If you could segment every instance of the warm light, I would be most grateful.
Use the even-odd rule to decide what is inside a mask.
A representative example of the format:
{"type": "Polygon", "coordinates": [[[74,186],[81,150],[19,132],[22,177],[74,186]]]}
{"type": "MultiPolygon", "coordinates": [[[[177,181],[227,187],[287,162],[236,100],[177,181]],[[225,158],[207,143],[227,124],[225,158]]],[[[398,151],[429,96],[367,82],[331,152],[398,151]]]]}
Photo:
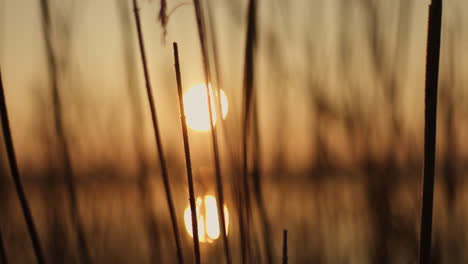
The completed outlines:
{"type": "MultiPolygon", "coordinates": [[[[210,243],[219,238],[220,234],[220,224],[218,218],[217,202],[215,197],[211,195],[205,195],[203,201],[200,197],[196,199],[197,222],[198,226],[199,242],[208,242],[210,243]]],[[[184,210],[184,220],[186,229],[189,235],[193,237],[192,221],[190,205],[184,210]]],[[[226,233],[228,232],[229,226],[229,215],[228,210],[226,206],[224,206],[224,210],[226,226],[226,233]]]]}
{"type": "MultiPolygon", "coordinates": [[[[191,128],[195,130],[202,131],[209,131],[211,127],[209,122],[210,118],[209,117],[208,102],[205,84],[197,84],[189,89],[183,96],[184,107],[184,111],[186,116],[187,121],[187,125],[191,128]]],[[[228,110],[228,101],[226,96],[223,90],[220,90],[220,96],[222,116],[224,120],[227,116],[228,110]]],[[[217,120],[216,113],[216,106],[211,85],[209,85],[211,103],[211,107],[213,114],[213,125],[215,125],[217,120]]]]}

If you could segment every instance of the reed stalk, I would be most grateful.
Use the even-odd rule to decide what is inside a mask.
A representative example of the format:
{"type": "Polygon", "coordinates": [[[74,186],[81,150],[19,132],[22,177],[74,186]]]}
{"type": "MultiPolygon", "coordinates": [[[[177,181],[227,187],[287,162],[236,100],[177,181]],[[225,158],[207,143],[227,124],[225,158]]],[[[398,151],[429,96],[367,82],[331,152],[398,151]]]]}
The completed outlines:
{"type": "Polygon", "coordinates": [[[160,9],[158,17],[158,19],[161,24],[163,31],[163,40],[165,41],[167,34],[167,30],[168,20],[169,18],[167,14],[167,1],[165,0],[160,0],[160,9]]]}
{"type": "Polygon", "coordinates": [[[1,71],[0,72],[0,112],[5,145],[7,153],[9,165],[15,188],[26,223],[27,228],[33,247],[37,263],[42,264],[46,263],[44,257],[40,241],[31,212],[30,207],[25,194],[19,171],[17,163],[9,121],[2,78],[1,71]]]}
{"type": "Polygon", "coordinates": [[[265,210],[263,204],[261,195],[260,174],[260,159],[258,121],[256,108],[257,108],[255,84],[255,54],[257,39],[257,0],[249,0],[247,15],[247,23],[244,66],[244,74],[243,87],[244,101],[242,135],[243,157],[243,185],[244,191],[246,216],[245,231],[245,240],[247,245],[243,245],[243,249],[248,251],[242,253],[244,261],[248,252],[250,237],[250,226],[252,219],[251,196],[251,192],[249,172],[249,132],[252,130],[254,136],[252,140],[255,152],[253,159],[253,171],[252,176],[256,200],[260,210],[264,236],[264,242],[267,253],[267,259],[270,264],[274,262],[271,251],[271,247],[269,239],[265,239],[269,236],[265,210]]]}
{"type": "MultiPolygon", "coordinates": [[[[245,208],[244,207],[242,187],[243,177],[234,177],[240,179],[240,184],[237,179],[232,186],[236,197],[235,201],[237,210],[239,214],[239,228],[241,237],[240,241],[241,245],[241,250],[242,262],[245,263],[246,259],[247,244],[246,242],[244,212],[245,208]]],[[[223,79],[221,74],[219,57],[218,52],[218,48],[216,40],[216,30],[212,7],[210,2],[207,2],[208,23],[211,35],[211,47],[213,54],[214,69],[216,76],[216,91],[219,96],[220,92],[223,86],[223,79]]],[[[228,149],[228,160],[233,168],[233,175],[242,175],[242,168],[238,167],[239,161],[235,159],[235,152],[231,142],[232,136],[229,129],[227,128],[226,123],[222,118],[217,122],[221,127],[223,139],[228,149]]],[[[218,112],[221,112],[222,107],[220,98],[218,95],[216,102],[218,112]]],[[[238,113],[233,109],[235,105],[231,103],[230,108],[231,115],[238,113]]]]}
{"type": "Polygon", "coordinates": [[[284,264],[288,264],[288,240],[287,235],[288,237],[288,232],[289,231],[285,230],[283,232],[283,252],[282,263],[284,264]]]}
{"type": "Polygon", "coordinates": [[[175,41],[173,44],[176,78],[177,82],[177,88],[179,107],[181,124],[183,137],[185,158],[190,201],[190,205],[191,211],[193,236],[195,257],[197,264],[201,263],[198,232],[198,223],[196,209],[196,203],[193,180],[191,160],[187,126],[185,113],[183,103],[183,91],[182,87],[180,66],[179,59],[178,46],[175,41]]]}
{"type": "Polygon", "coordinates": [[[137,7],[137,1],[133,0],[133,4],[137,33],[142,65],[143,67],[146,89],[152,121],[157,152],[159,157],[159,161],[161,169],[161,174],[165,190],[167,203],[169,209],[172,225],[177,254],[179,263],[183,263],[183,257],[181,245],[179,232],[177,224],[177,218],[172,196],[167,168],[158,122],[155,105],[153,97],[145,49],[143,37],[141,21],[138,8],[137,7]]]}
{"type": "Polygon", "coordinates": [[[437,98],[439,73],[440,51],[442,16],[442,0],[432,0],[429,9],[428,34],[427,41],[425,99],[425,114],[424,137],[424,164],[423,181],[422,204],[420,235],[419,264],[431,264],[431,241],[433,212],[434,186],[436,153],[436,144],[437,98]]]}
{"type": "MultiPolygon", "coordinates": [[[[236,181],[233,185],[233,190],[236,197],[235,201],[237,210],[239,214],[239,227],[241,238],[240,237],[242,263],[246,263],[247,250],[248,246],[247,245],[248,242],[245,233],[245,205],[243,191],[243,178],[240,176],[240,182],[236,181]]],[[[216,28],[213,14],[213,10],[210,2],[207,2],[207,11],[208,15],[207,18],[210,34],[211,32],[211,47],[213,54],[214,69],[216,76],[216,86],[215,84],[217,94],[219,95],[223,84],[223,79],[221,74],[218,47],[216,41],[216,28]]],[[[221,127],[223,139],[227,146],[228,150],[228,160],[234,168],[234,175],[242,175],[242,168],[239,168],[237,164],[240,162],[235,159],[235,152],[230,140],[232,138],[224,120],[220,119],[218,123],[221,127]]],[[[217,112],[221,112],[222,107],[220,97],[218,96],[216,102],[217,112]]],[[[234,104],[230,104],[230,109],[231,115],[236,113],[234,104]]]]}
{"type": "Polygon", "coordinates": [[[4,244],[1,230],[0,228],[0,264],[8,264],[8,261],[4,244]]]}
{"type": "MultiPolygon", "coordinates": [[[[205,29],[204,25],[203,12],[200,0],[193,0],[194,5],[201,50],[205,79],[205,80],[209,118],[211,130],[212,144],[213,149],[215,170],[218,201],[218,217],[221,224],[221,230],[224,246],[225,257],[228,264],[231,264],[231,257],[230,253],[226,227],[225,215],[223,207],[224,205],[224,197],[222,176],[221,173],[220,158],[217,139],[216,128],[213,122],[213,110],[211,104],[212,100],[209,86],[211,79],[206,40],[205,37],[205,29]]],[[[218,118],[222,118],[222,113],[218,113],[218,118]]]]}
{"type": "MultiPolygon", "coordinates": [[[[128,99],[130,103],[131,117],[131,122],[130,126],[132,130],[133,143],[136,151],[137,170],[136,172],[138,184],[138,193],[141,205],[140,210],[146,230],[146,235],[151,248],[160,248],[160,241],[157,228],[157,223],[152,205],[153,196],[149,185],[147,184],[149,176],[150,169],[144,149],[146,143],[144,138],[141,135],[144,119],[143,115],[142,102],[138,90],[134,88],[137,87],[136,72],[137,68],[133,57],[135,46],[131,36],[134,25],[133,18],[133,14],[128,12],[128,0],[116,0],[121,23],[123,48],[124,54],[124,63],[126,75],[128,99]]],[[[150,256],[151,262],[161,262],[161,257],[160,251],[152,250],[150,256]]]]}
{"type": "Polygon", "coordinates": [[[250,196],[249,171],[249,166],[248,162],[249,158],[248,140],[250,116],[253,91],[253,49],[252,34],[250,34],[250,26],[248,29],[246,44],[244,72],[244,106],[243,110],[242,141],[242,181],[243,189],[242,196],[244,200],[245,220],[243,229],[242,250],[242,255],[243,263],[246,263],[246,259],[249,254],[250,244],[250,230],[249,226],[251,219],[251,200],[250,196]]]}
{"type": "Polygon", "coordinates": [[[48,63],[50,79],[52,87],[53,116],[54,123],[60,150],[60,154],[63,158],[65,179],[65,185],[69,195],[69,204],[72,222],[74,226],[78,241],[78,245],[82,262],[87,263],[92,263],[91,257],[89,251],[84,232],[84,228],[79,215],[78,197],[74,178],[75,176],[72,168],[72,164],[69,147],[65,133],[63,115],[62,117],[63,107],[62,102],[60,97],[58,61],[53,49],[52,38],[52,29],[50,12],[49,8],[49,4],[47,0],[41,0],[40,5],[42,25],[44,33],[46,53],[48,63]]]}
{"type": "Polygon", "coordinates": [[[268,218],[267,210],[265,204],[264,197],[263,199],[262,174],[261,161],[262,159],[261,154],[260,135],[259,126],[258,101],[254,95],[253,102],[253,113],[252,111],[253,119],[253,138],[254,146],[253,161],[252,176],[253,184],[252,188],[254,197],[258,208],[259,215],[259,219],[261,222],[263,236],[263,240],[267,257],[268,263],[274,263],[272,239],[272,230],[270,222],[268,218]]]}

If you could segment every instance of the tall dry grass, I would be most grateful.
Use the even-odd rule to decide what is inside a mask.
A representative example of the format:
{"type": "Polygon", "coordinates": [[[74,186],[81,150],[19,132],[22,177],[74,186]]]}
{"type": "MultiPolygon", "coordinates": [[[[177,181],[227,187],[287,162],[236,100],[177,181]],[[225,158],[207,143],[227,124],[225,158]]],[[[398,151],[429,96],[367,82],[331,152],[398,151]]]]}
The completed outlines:
{"type": "Polygon", "coordinates": [[[174,58],[174,64],[176,75],[177,89],[180,117],[183,138],[185,159],[187,177],[189,192],[191,214],[194,246],[195,260],[197,264],[201,263],[200,248],[199,244],[198,229],[198,224],[196,206],[196,200],[193,180],[191,158],[190,153],[190,149],[186,119],[183,102],[183,92],[179,59],[178,45],[175,41],[173,44],[174,58]]]}
{"type": "Polygon", "coordinates": [[[75,184],[75,175],[73,171],[69,144],[68,143],[64,126],[63,110],[64,106],[61,97],[61,91],[59,81],[59,69],[58,60],[54,49],[54,45],[52,39],[53,32],[50,12],[50,8],[48,0],[41,0],[40,5],[42,27],[45,41],[46,56],[49,70],[49,76],[51,83],[51,88],[53,108],[53,114],[54,126],[58,142],[58,146],[64,167],[64,172],[65,183],[69,197],[68,199],[72,220],[78,241],[78,246],[83,263],[92,263],[87,241],[86,242],[85,232],[79,212],[78,196],[75,184]]]}
{"type": "Polygon", "coordinates": [[[283,254],[282,263],[284,264],[288,264],[288,232],[289,231],[285,230],[283,232],[283,254]]]}
{"type": "Polygon", "coordinates": [[[240,219],[242,242],[242,257],[243,263],[247,263],[247,259],[250,254],[250,248],[251,232],[250,228],[252,220],[251,193],[249,170],[248,140],[249,130],[252,119],[251,116],[251,109],[253,104],[254,90],[254,55],[256,43],[256,0],[250,0],[248,4],[246,40],[245,49],[243,85],[243,95],[242,138],[242,165],[243,167],[242,182],[243,187],[241,192],[242,204],[239,214],[244,217],[240,219]]]}
{"type": "Polygon", "coordinates": [[[428,33],[427,40],[425,100],[424,145],[424,170],[422,190],[422,199],[420,235],[419,264],[426,264],[431,263],[431,248],[432,232],[433,212],[434,190],[436,153],[436,135],[437,113],[437,101],[439,73],[440,51],[442,20],[442,11],[443,7],[442,0],[432,0],[429,9],[428,33]]]}
{"type": "Polygon", "coordinates": [[[7,257],[5,248],[3,240],[2,231],[0,227],[0,263],[7,264],[8,264],[8,259],[7,257]]]}
{"type": "Polygon", "coordinates": [[[243,150],[243,179],[246,214],[246,227],[247,241],[250,241],[250,228],[252,220],[252,203],[251,192],[253,195],[258,211],[261,224],[264,244],[268,263],[274,263],[271,225],[270,225],[263,196],[262,172],[261,165],[262,158],[261,154],[259,121],[257,89],[255,85],[256,67],[256,54],[258,33],[257,18],[258,13],[257,8],[258,2],[255,0],[249,0],[247,13],[245,53],[244,58],[244,68],[243,91],[244,97],[242,142],[243,150]],[[249,173],[249,160],[252,162],[252,174],[249,173]],[[249,134],[252,142],[250,152],[248,147],[249,139],[249,134]],[[249,152],[251,157],[249,159],[249,152]]]}
{"type": "MultiPolygon", "coordinates": [[[[143,108],[138,89],[134,88],[138,86],[137,77],[137,67],[134,55],[135,46],[132,32],[133,27],[132,14],[129,10],[129,2],[126,0],[116,0],[122,28],[122,40],[124,48],[124,63],[127,80],[127,87],[128,95],[131,111],[131,125],[133,141],[135,146],[137,167],[137,178],[140,184],[138,184],[140,201],[142,205],[141,212],[144,220],[144,224],[148,232],[146,234],[150,243],[152,248],[156,248],[160,247],[159,238],[153,235],[159,234],[158,230],[153,226],[158,224],[152,209],[151,197],[153,192],[150,190],[148,177],[150,170],[147,158],[145,154],[145,142],[144,137],[141,137],[141,132],[144,126],[144,121],[143,108]]],[[[151,254],[160,254],[157,250],[151,254]]],[[[152,259],[160,259],[153,256],[152,259]]]]}
{"type": "Polygon", "coordinates": [[[25,192],[19,171],[11,132],[8,114],[1,71],[0,72],[0,112],[5,146],[6,148],[11,175],[14,183],[15,188],[21,207],[22,212],[26,222],[28,233],[32,243],[37,263],[40,264],[46,264],[41,244],[35,224],[25,192]]]}
{"type": "MultiPolygon", "coordinates": [[[[153,95],[145,49],[142,28],[139,12],[137,5],[137,1],[133,0],[133,4],[139,47],[144,75],[147,97],[149,105],[157,152],[161,169],[161,174],[165,189],[166,199],[170,214],[176,249],[176,254],[177,254],[179,263],[183,263],[183,256],[179,231],[177,224],[177,217],[173,201],[165,157],[156,111],[153,95]]],[[[146,201],[148,210],[151,210],[152,199],[151,195],[147,194],[144,199],[146,201]]],[[[153,228],[156,226],[154,213],[151,213],[152,216],[150,220],[151,222],[150,227],[153,228]]],[[[158,234],[153,230],[153,239],[156,239],[158,234]]],[[[153,255],[153,260],[157,259],[157,256],[153,255]]]]}
{"type": "MultiPolygon", "coordinates": [[[[227,234],[225,215],[223,207],[225,199],[224,198],[223,182],[220,161],[220,157],[217,138],[216,127],[213,122],[213,114],[216,109],[212,109],[211,103],[208,103],[208,109],[213,152],[216,181],[216,189],[218,204],[218,220],[221,224],[221,231],[224,247],[225,257],[228,264],[232,263],[227,234]]],[[[207,46],[204,22],[204,18],[202,6],[200,0],[194,0],[195,14],[199,39],[200,43],[204,73],[207,98],[207,103],[212,101],[210,90],[211,77],[209,63],[207,46]]],[[[221,117],[222,116],[221,111],[216,116],[221,117]]],[[[213,95],[216,96],[214,89],[213,95]]]]}

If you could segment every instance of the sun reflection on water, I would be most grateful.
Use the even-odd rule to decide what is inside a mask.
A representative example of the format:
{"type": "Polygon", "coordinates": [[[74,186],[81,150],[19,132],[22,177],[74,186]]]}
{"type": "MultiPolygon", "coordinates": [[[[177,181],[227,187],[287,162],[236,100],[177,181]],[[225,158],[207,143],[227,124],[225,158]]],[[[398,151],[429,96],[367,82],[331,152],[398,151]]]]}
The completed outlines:
{"type": "MultiPolygon", "coordinates": [[[[202,198],[198,197],[196,201],[199,241],[202,242],[208,242],[210,243],[219,238],[220,234],[220,224],[218,218],[217,202],[215,197],[211,195],[207,195],[202,198]]],[[[193,237],[192,221],[191,214],[190,206],[187,206],[184,212],[184,221],[186,229],[189,235],[193,237]]],[[[229,227],[229,215],[228,210],[226,206],[224,206],[224,210],[226,226],[226,233],[228,233],[229,227]]]]}

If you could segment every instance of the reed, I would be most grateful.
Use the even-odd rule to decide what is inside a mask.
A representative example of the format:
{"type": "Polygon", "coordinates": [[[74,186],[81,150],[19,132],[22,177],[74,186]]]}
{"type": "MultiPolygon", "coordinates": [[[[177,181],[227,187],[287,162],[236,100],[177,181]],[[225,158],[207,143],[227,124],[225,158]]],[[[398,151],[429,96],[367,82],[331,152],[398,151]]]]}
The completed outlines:
{"type": "Polygon", "coordinates": [[[40,241],[31,211],[24,190],[19,171],[17,163],[9,121],[4,91],[2,76],[0,70],[0,112],[5,145],[7,153],[9,165],[15,188],[26,223],[28,232],[32,243],[37,263],[42,264],[46,263],[44,257],[40,241]]]}
{"type": "Polygon", "coordinates": [[[420,235],[419,264],[427,264],[431,263],[431,243],[432,227],[433,209],[434,191],[436,139],[437,103],[440,53],[441,30],[442,22],[442,0],[432,0],[429,9],[428,34],[427,41],[425,99],[425,113],[424,136],[424,162],[422,204],[420,235]]]}
{"type": "Polygon", "coordinates": [[[254,96],[253,107],[253,136],[254,146],[253,161],[252,176],[253,184],[252,188],[258,211],[259,219],[261,223],[263,236],[263,242],[265,246],[266,253],[268,262],[273,264],[274,260],[273,255],[272,235],[272,231],[271,224],[269,220],[265,202],[263,196],[263,178],[261,164],[262,156],[260,142],[260,136],[258,114],[258,102],[254,96]]]}
{"type": "Polygon", "coordinates": [[[4,245],[1,229],[0,230],[0,264],[8,264],[8,261],[5,248],[4,245]]]}
{"type": "Polygon", "coordinates": [[[268,263],[274,263],[272,248],[271,230],[266,211],[265,205],[263,201],[261,179],[261,169],[260,164],[261,160],[260,141],[260,136],[258,120],[258,105],[255,86],[255,56],[257,41],[257,0],[250,0],[248,6],[245,52],[243,89],[244,97],[242,144],[243,148],[243,179],[246,215],[247,220],[246,225],[246,242],[250,242],[250,223],[252,220],[252,213],[250,191],[251,193],[250,181],[251,179],[253,184],[252,189],[259,212],[260,220],[262,225],[263,240],[265,247],[268,263]],[[248,144],[250,131],[252,134],[253,149],[252,156],[252,176],[250,180],[248,167],[249,155],[248,144]],[[250,123],[253,127],[248,127],[250,123]]]}
{"type": "MultiPolygon", "coordinates": [[[[223,207],[224,205],[224,197],[222,176],[221,173],[220,158],[217,139],[216,128],[213,122],[213,110],[211,104],[211,98],[209,86],[211,80],[209,63],[207,51],[207,45],[205,37],[205,29],[204,25],[203,12],[200,0],[194,0],[195,13],[202,56],[205,79],[208,107],[209,118],[211,130],[212,145],[213,149],[217,191],[218,201],[218,217],[221,224],[221,230],[224,246],[224,250],[227,263],[231,264],[231,258],[227,236],[225,216],[223,207]]],[[[223,114],[218,113],[219,119],[223,114]]]]}
{"type": "Polygon", "coordinates": [[[69,204],[72,222],[75,230],[78,241],[78,245],[82,261],[86,263],[92,263],[91,257],[89,251],[84,232],[84,228],[79,215],[78,197],[74,180],[75,176],[72,168],[72,164],[69,147],[66,137],[65,132],[63,116],[63,107],[60,94],[58,60],[54,51],[52,40],[51,17],[50,15],[49,4],[47,0],[41,0],[40,5],[42,25],[44,33],[46,53],[49,70],[49,74],[52,87],[53,117],[55,127],[55,131],[57,135],[58,143],[60,154],[63,158],[65,182],[65,185],[69,195],[69,204]]]}
{"type": "MultiPolygon", "coordinates": [[[[154,197],[147,183],[150,170],[145,151],[145,140],[141,135],[144,121],[142,105],[139,92],[135,87],[138,87],[136,75],[137,67],[134,58],[134,54],[135,46],[132,37],[132,30],[134,26],[133,18],[133,14],[128,11],[128,0],[116,0],[122,28],[122,37],[124,53],[124,63],[126,75],[128,98],[130,103],[131,115],[131,122],[130,126],[132,131],[133,143],[136,152],[137,170],[138,194],[141,205],[140,209],[143,217],[143,223],[146,229],[146,234],[151,248],[159,248],[160,242],[157,229],[156,228],[157,224],[154,210],[152,210],[152,200],[154,197]]],[[[160,251],[152,250],[149,256],[153,262],[160,262],[160,251]]]]}
{"type": "MultiPolygon", "coordinates": [[[[207,17],[209,28],[211,45],[211,49],[213,53],[214,68],[216,76],[216,93],[220,94],[221,87],[224,87],[221,72],[218,48],[216,37],[216,29],[212,6],[212,4],[208,0],[207,5],[207,11],[208,15],[207,17]]],[[[241,250],[242,262],[245,263],[246,257],[246,243],[244,215],[244,206],[242,190],[242,176],[240,179],[233,182],[233,191],[235,195],[235,202],[236,208],[239,214],[238,223],[241,237],[240,241],[241,245],[241,250]]],[[[232,167],[233,171],[231,175],[242,175],[242,169],[239,165],[240,160],[236,159],[236,156],[232,141],[232,133],[227,127],[226,123],[222,118],[217,122],[221,126],[222,134],[222,139],[227,147],[228,161],[232,167]]],[[[218,95],[216,102],[217,111],[220,112],[222,108],[220,99],[218,95]]],[[[231,104],[230,107],[231,116],[236,113],[235,104],[231,104]]],[[[232,118],[236,120],[236,117],[232,118]]]]}
{"type": "MultiPolygon", "coordinates": [[[[209,29],[211,48],[213,55],[214,68],[216,77],[216,86],[215,84],[217,94],[220,94],[221,87],[224,87],[221,72],[218,48],[216,40],[216,28],[214,18],[214,12],[212,8],[212,3],[208,1],[206,4],[207,6],[207,20],[209,29]]],[[[245,233],[245,217],[244,213],[245,207],[244,197],[242,189],[243,178],[241,176],[240,180],[236,180],[233,184],[233,190],[235,194],[235,198],[236,208],[239,214],[239,223],[242,262],[245,263],[247,254],[246,252],[248,247],[245,233]]],[[[231,140],[232,136],[223,119],[219,119],[218,123],[221,127],[222,133],[222,138],[227,147],[228,162],[233,166],[233,175],[242,175],[242,168],[239,168],[238,164],[240,160],[236,160],[235,155],[235,151],[231,140]]],[[[217,111],[221,112],[222,107],[220,98],[218,96],[216,102],[217,111]]],[[[229,105],[231,115],[233,115],[237,112],[234,104],[229,105]]]]}
{"type": "Polygon", "coordinates": [[[160,10],[158,15],[158,19],[161,24],[163,31],[163,37],[164,41],[167,35],[167,30],[168,20],[169,18],[167,14],[167,1],[165,0],[160,0],[160,10]]]}
{"type": "Polygon", "coordinates": [[[246,43],[245,49],[243,89],[243,104],[242,145],[242,157],[243,161],[242,180],[243,189],[242,196],[244,199],[245,220],[241,221],[241,225],[244,225],[242,235],[242,244],[241,246],[243,263],[246,263],[246,259],[249,254],[250,244],[250,223],[252,219],[252,213],[250,191],[250,183],[248,167],[249,153],[248,144],[249,124],[252,120],[251,118],[252,98],[254,94],[254,55],[256,43],[256,0],[250,0],[248,5],[246,43]]]}
{"type": "MultiPolygon", "coordinates": [[[[209,30],[211,49],[213,53],[213,57],[214,67],[216,78],[216,87],[219,95],[219,91],[223,86],[223,81],[220,69],[219,52],[219,50],[216,39],[216,27],[214,19],[214,16],[212,8],[212,3],[208,1],[206,4],[207,8],[207,18],[209,30]]],[[[220,104],[220,100],[217,100],[218,106],[220,110],[221,108],[220,104]]],[[[222,120],[221,118],[220,121],[222,120]]]]}
{"type": "Polygon", "coordinates": [[[162,179],[163,180],[166,197],[171,219],[178,260],[180,264],[183,263],[183,255],[181,245],[179,232],[177,224],[177,219],[170,186],[167,168],[158,122],[155,105],[153,97],[147,62],[143,37],[141,21],[137,5],[137,1],[133,0],[133,5],[140,52],[143,69],[147,95],[151,115],[156,147],[158,153],[162,179]]]}
{"type": "Polygon", "coordinates": [[[287,235],[288,237],[288,232],[289,231],[285,230],[283,232],[283,252],[282,263],[284,264],[288,264],[288,240],[287,235]]]}
{"type": "Polygon", "coordinates": [[[174,64],[176,75],[177,85],[178,101],[179,105],[180,117],[181,124],[183,137],[185,158],[190,201],[190,205],[191,211],[193,236],[195,256],[197,264],[201,263],[198,232],[198,223],[196,211],[196,204],[193,181],[191,160],[187,126],[185,113],[183,103],[183,91],[182,87],[180,66],[179,59],[178,46],[176,42],[173,43],[174,59],[175,63],[174,64]]]}

